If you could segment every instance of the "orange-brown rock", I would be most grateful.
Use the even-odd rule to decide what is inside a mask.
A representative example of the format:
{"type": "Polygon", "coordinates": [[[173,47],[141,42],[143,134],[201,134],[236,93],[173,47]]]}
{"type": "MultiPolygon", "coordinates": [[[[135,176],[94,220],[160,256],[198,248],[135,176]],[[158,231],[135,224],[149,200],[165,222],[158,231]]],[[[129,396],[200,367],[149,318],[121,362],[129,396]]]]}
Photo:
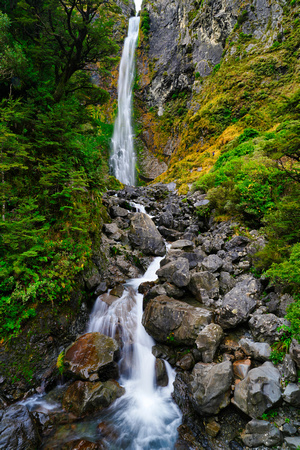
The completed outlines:
{"type": "Polygon", "coordinates": [[[243,360],[235,361],[233,364],[233,368],[234,374],[237,378],[242,379],[244,379],[247,375],[250,369],[251,365],[251,360],[249,359],[245,359],[243,360]]]}
{"type": "Polygon", "coordinates": [[[114,339],[97,332],[87,333],[79,337],[72,345],[68,347],[65,354],[64,364],[66,368],[66,373],[76,378],[93,381],[100,380],[104,381],[110,378],[118,378],[118,367],[116,361],[118,354],[118,344],[114,339]]]}

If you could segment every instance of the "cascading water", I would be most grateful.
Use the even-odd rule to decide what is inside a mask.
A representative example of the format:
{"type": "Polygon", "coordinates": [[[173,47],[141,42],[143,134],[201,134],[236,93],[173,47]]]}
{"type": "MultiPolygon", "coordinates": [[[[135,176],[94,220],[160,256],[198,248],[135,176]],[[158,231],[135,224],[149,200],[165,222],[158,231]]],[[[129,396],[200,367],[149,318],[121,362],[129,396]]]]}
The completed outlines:
{"type": "Polygon", "coordinates": [[[125,41],[119,70],[118,91],[118,114],[115,122],[112,140],[112,151],[110,159],[110,166],[114,175],[118,180],[127,185],[135,185],[135,170],[136,158],[134,150],[132,123],[132,89],[134,77],[134,61],[135,49],[137,43],[140,17],[134,17],[129,19],[128,35],[125,41]]]}
{"type": "Polygon", "coordinates": [[[142,324],[142,310],[143,296],[138,293],[138,288],[141,283],[155,280],[161,257],[156,257],[142,278],[129,280],[125,285],[124,295],[109,306],[105,302],[102,295],[98,298],[93,311],[88,329],[89,332],[96,331],[115,337],[121,337],[123,348],[122,357],[119,364],[121,373],[120,384],[124,386],[126,391],[124,396],[117,400],[111,407],[105,419],[117,429],[119,434],[114,443],[109,442],[110,449],[123,449],[146,450],[160,449],[171,450],[174,446],[177,436],[177,428],[181,421],[181,414],[179,409],[172,400],[171,395],[173,389],[174,375],[174,370],[166,363],[169,380],[167,387],[155,387],[155,358],[152,353],[153,340],[146,332],[142,324]]]}

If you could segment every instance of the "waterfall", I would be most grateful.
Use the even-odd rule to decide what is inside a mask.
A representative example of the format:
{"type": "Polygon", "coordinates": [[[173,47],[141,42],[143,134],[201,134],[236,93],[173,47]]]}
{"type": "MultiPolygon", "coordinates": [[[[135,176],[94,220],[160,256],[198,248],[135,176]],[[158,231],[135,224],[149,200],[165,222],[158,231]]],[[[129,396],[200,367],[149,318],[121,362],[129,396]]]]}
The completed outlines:
{"type": "Polygon", "coordinates": [[[112,140],[112,151],[110,159],[110,166],[114,175],[118,180],[127,185],[135,185],[135,170],[136,158],[134,150],[132,122],[132,89],[134,77],[135,61],[134,59],[139,29],[139,17],[133,17],[129,19],[128,35],[125,40],[119,71],[118,90],[118,114],[114,126],[114,130],[112,140]]]}

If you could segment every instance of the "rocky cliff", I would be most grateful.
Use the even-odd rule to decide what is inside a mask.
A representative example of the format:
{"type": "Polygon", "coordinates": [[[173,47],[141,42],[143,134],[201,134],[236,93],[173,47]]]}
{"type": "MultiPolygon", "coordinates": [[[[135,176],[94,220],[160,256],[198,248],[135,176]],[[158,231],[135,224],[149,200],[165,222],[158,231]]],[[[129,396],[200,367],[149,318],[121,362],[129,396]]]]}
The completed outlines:
{"type": "MultiPolygon", "coordinates": [[[[275,80],[279,81],[277,94],[280,95],[282,83],[293,92],[291,80],[281,80],[287,71],[297,74],[299,69],[299,62],[293,59],[298,40],[296,37],[298,24],[295,20],[299,14],[297,2],[270,0],[245,1],[235,0],[201,1],[159,0],[155,2],[144,1],[141,25],[142,31],[138,55],[139,88],[136,92],[137,117],[140,124],[138,145],[143,154],[149,152],[169,167],[169,171],[161,179],[168,177],[168,181],[177,179],[179,186],[184,181],[192,182],[200,175],[194,173],[193,176],[184,175],[185,180],[180,179],[174,170],[176,164],[196,151],[201,153],[217,141],[226,127],[217,132],[209,126],[206,119],[196,131],[190,128],[194,128],[195,116],[207,116],[207,109],[214,110],[218,105],[236,109],[244,107],[243,114],[232,116],[226,125],[236,124],[229,137],[222,138],[219,147],[225,144],[249,124],[242,120],[252,105],[259,109],[264,102],[254,106],[252,95],[261,90],[275,80]],[[269,64],[273,62],[277,68],[271,73],[253,71],[253,65],[264,62],[269,64]],[[239,84],[239,90],[248,91],[248,98],[240,99],[240,92],[232,93],[232,88],[239,84]],[[146,20],[150,25],[143,30],[143,24],[146,20]],[[193,139],[188,139],[188,134],[193,134],[193,139]]],[[[212,167],[212,161],[199,162],[195,169],[188,164],[191,173],[204,165],[212,167]]],[[[267,124],[252,119],[251,123],[267,130],[267,124]]],[[[151,174],[151,167],[148,167],[148,178],[153,178],[157,173],[151,174]]],[[[199,155],[193,154],[193,160],[199,160],[199,155]]],[[[162,164],[161,173],[167,167],[162,164]]],[[[216,149],[212,149],[216,155],[216,149]]]]}

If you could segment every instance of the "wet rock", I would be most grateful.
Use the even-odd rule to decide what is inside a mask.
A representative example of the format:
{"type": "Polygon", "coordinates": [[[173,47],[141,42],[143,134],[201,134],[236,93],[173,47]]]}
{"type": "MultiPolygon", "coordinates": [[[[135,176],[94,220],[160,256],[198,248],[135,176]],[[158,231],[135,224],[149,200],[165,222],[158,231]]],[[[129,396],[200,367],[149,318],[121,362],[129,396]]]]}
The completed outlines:
{"type": "Polygon", "coordinates": [[[251,417],[256,418],[260,417],[265,411],[279,403],[281,399],[280,378],[279,371],[269,362],[265,362],[262,366],[250,370],[246,378],[239,383],[235,388],[234,395],[234,404],[240,409],[251,417]]]}
{"type": "Polygon", "coordinates": [[[108,288],[106,282],[101,282],[97,287],[94,293],[98,296],[106,292],[108,288]]]}
{"type": "Polygon", "coordinates": [[[38,431],[37,425],[32,415],[25,406],[19,405],[13,405],[4,410],[0,411],[0,448],[10,450],[32,450],[40,447],[40,437],[38,431]]]}
{"type": "Polygon", "coordinates": [[[209,421],[205,428],[206,433],[210,436],[215,437],[217,436],[220,431],[221,427],[214,419],[213,421],[209,421]]]}
{"type": "Polygon", "coordinates": [[[243,360],[239,360],[234,362],[233,365],[233,371],[235,376],[241,380],[245,378],[247,375],[249,371],[251,366],[251,362],[250,359],[245,359],[243,360]]]}
{"type": "Polygon", "coordinates": [[[249,325],[253,336],[255,340],[262,342],[267,342],[272,345],[274,342],[279,340],[280,336],[283,334],[284,330],[279,330],[277,329],[283,325],[287,325],[289,323],[285,319],[279,318],[273,314],[257,314],[252,317],[249,321],[249,325]]]}
{"type": "Polygon", "coordinates": [[[93,379],[94,382],[97,379],[105,380],[111,378],[118,378],[118,367],[116,363],[119,348],[117,343],[114,339],[97,332],[87,333],[77,339],[72,345],[67,348],[65,353],[64,364],[66,368],[66,372],[72,376],[85,380],[93,379]]]}
{"type": "Polygon", "coordinates": [[[124,290],[124,286],[122,285],[118,285],[116,286],[110,291],[110,295],[112,295],[120,298],[121,297],[122,297],[124,290]]]}
{"type": "Polygon", "coordinates": [[[277,427],[273,424],[269,422],[262,420],[253,419],[247,424],[245,429],[241,436],[244,444],[249,447],[256,447],[261,445],[265,445],[269,447],[273,446],[278,445],[282,442],[282,437],[281,433],[277,427]]]}
{"type": "MultiPolygon", "coordinates": [[[[92,442],[85,439],[79,439],[77,440],[68,442],[62,445],[61,450],[106,450],[107,448],[105,445],[99,442],[99,443],[92,442]]],[[[47,446],[45,450],[53,450],[49,448],[47,446]]]]}
{"type": "Polygon", "coordinates": [[[285,389],[283,395],[283,400],[288,403],[297,408],[299,408],[300,406],[300,388],[297,384],[293,383],[289,383],[285,389]]]}
{"type": "Polygon", "coordinates": [[[250,316],[251,312],[255,309],[257,302],[256,298],[262,288],[259,281],[250,276],[243,281],[238,282],[234,288],[226,294],[223,300],[219,315],[218,322],[222,328],[231,328],[236,326],[241,323],[246,322],[250,316]]]}
{"type": "Polygon", "coordinates": [[[267,343],[261,343],[255,342],[247,338],[244,338],[239,341],[239,344],[246,355],[250,356],[259,361],[266,361],[270,359],[271,353],[271,348],[269,344],[267,343]]]}
{"type": "Polygon", "coordinates": [[[156,358],[155,365],[155,375],[157,387],[158,386],[164,387],[168,385],[169,380],[166,368],[165,363],[162,359],[158,358],[156,358]]]}
{"type": "Polygon", "coordinates": [[[176,344],[193,345],[200,331],[212,321],[212,312],[202,308],[198,308],[170,298],[166,296],[159,296],[148,303],[144,312],[142,322],[149,334],[158,341],[163,343],[176,344]]]}
{"type": "Polygon", "coordinates": [[[202,263],[201,264],[204,270],[213,273],[217,271],[221,268],[223,264],[223,260],[216,255],[212,254],[203,259],[202,263]]]}
{"type": "Polygon", "coordinates": [[[191,277],[190,282],[188,286],[189,290],[195,295],[196,299],[200,302],[204,302],[206,299],[206,297],[213,298],[213,299],[218,298],[219,290],[219,284],[218,280],[214,274],[207,271],[202,272],[197,272],[192,274],[191,277]]]}
{"type": "Polygon", "coordinates": [[[171,246],[171,250],[179,250],[188,251],[192,251],[194,248],[195,247],[193,242],[189,240],[177,240],[179,241],[175,241],[171,246]]]}
{"type": "Polygon", "coordinates": [[[80,417],[81,416],[95,412],[107,407],[116,399],[120,397],[125,393],[125,389],[122,387],[114,380],[110,380],[103,383],[101,382],[90,382],[76,381],[68,388],[64,396],[62,404],[64,409],[80,417]]]}
{"type": "Polygon", "coordinates": [[[291,345],[290,346],[289,353],[293,360],[300,369],[300,344],[296,339],[292,339],[291,345]]]}
{"type": "Polygon", "coordinates": [[[179,258],[175,261],[173,261],[163,266],[156,272],[158,276],[161,280],[174,283],[178,287],[182,287],[187,286],[190,280],[189,265],[188,261],[184,258],[179,258]]]}
{"type": "Polygon", "coordinates": [[[212,415],[216,414],[230,403],[230,396],[232,379],[233,375],[231,362],[227,361],[219,364],[205,364],[199,363],[195,365],[191,375],[191,380],[188,386],[189,397],[194,408],[201,415],[212,415]]]}
{"type": "Polygon", "coordinates": [[[136,247],[146,254],[161,256],[165,254],[165,244],[162,237],[156,228],[155,224],[150,218],[150,217],[143,213],[136,213],[131,220],[129,239],[132,245],[136,247]]]}
{"type": "Polygon", "coordinates": [[[284,379],[290,382],[292,382],[296,381],[297,377],[297,368],[295,363],[292,359],[291,355],[290,354],[286,354],[288,355],[285,355],[282,366],[282,368],[284,379]]]}
{"type": "Polygon", "coordinates": [[[84,279],[86,284],[87,289],[91,291],[92,290],[96,288],[101,282],[101,276],[97,268],[95,267],[93,267],[87,271],[84,275],[84,279]]]}
{"type": "Polygon", "coordinates": [[[199,334],[196,340],[196,344],[198,349],[202,354],[202,358],[203,362],[208,363],[212,362],[214,358],[216,352],[223,337],[223,330],[219,325],[211,323],[205,327],[199,334]]]}

